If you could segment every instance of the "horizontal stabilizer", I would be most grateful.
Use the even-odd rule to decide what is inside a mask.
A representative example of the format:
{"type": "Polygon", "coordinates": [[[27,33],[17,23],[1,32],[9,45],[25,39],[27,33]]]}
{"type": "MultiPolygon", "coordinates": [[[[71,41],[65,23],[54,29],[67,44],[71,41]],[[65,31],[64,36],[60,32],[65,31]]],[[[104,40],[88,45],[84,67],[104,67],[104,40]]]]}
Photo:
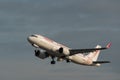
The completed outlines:
{"type": "Polygon", "coordinates": [[[101,64],[106,63],[110,63],[110,61],[93,61],[94,64],[100,63],[101,64]]]}

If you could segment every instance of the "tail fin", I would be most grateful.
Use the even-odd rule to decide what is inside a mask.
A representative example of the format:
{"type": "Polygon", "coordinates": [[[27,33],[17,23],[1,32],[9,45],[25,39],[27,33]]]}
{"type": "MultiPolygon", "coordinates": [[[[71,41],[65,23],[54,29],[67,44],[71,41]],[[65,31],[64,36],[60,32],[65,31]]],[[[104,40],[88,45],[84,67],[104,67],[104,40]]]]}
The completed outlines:
{"type": "MultiPolygon", "coordinates": [[[[98,57],[100,53],[100,50],[95,50],[97,51],[91,52],[86,56],[92,59],[92,61],[97,61],[98,57]]],[[[101,46],[99,45],[97,45],[96,48],[101,48],[101,46]]]]}

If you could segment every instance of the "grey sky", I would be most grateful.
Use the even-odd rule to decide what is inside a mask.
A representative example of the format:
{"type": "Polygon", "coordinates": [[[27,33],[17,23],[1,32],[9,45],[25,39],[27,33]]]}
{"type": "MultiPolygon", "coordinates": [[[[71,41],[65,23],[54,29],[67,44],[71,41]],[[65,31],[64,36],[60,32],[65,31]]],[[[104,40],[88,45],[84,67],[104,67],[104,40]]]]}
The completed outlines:
{"type": "Polygon", "coordinates": [[[70,80],[97,80],[119,80],[120,76],[119,75],[120,73],[119,66],[120,68],[119,59],[120,53],[119,55],[120,36],[119,38],[120,30],[120,1],[118,0],[0,0],[0,80],[34,80],[32,79],[59,80],[63,79],[70,80]],[[74,63],[67,64],[64,62],[59,62],[55,65],[54,66],[50,65],[50,60],[52,59],[41,60],[35,57],[33,53],[34,48],[30,46],[26,39],[29,35],[33,34],[36,33],[41,34],[71,47],[72,48],[89,48],[94,47],[98,44],[105,46],[108,42],[112,42],[112,46],[109,50],[103,51],[101,52],[99,60],[109,60],[113,63],[103,65],[100,67],[87,67],[79,65],[73,64],[74,63]]]}

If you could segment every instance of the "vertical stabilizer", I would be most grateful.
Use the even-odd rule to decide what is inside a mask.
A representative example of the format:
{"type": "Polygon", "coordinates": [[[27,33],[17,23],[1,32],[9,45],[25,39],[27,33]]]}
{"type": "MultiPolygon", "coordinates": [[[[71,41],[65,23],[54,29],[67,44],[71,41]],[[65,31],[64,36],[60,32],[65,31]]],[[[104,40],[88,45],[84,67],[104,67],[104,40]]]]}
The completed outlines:
{"type": "MultiPolygon", "coordinates": [[[[92,59],[92,61],[97,61],[100,51],[101,50],[97,50],[93,52],[91,52],[86,56],[92,59]]],[[[102,48],[100,47],[102,46],[98,45],[94,48],[102,48]]]]}

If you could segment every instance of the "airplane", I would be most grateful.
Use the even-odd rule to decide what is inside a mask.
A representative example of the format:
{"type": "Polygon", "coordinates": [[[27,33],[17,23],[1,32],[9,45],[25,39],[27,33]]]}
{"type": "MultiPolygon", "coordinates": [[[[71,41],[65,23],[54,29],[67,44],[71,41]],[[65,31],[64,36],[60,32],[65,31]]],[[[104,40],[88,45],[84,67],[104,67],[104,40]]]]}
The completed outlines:
{"type": "Polygon", "coordinates": [[[104,63],[110,63],[110,61],[97,61],[99,55],[101,50],[104,50],[110,48],[111,44],[112,43],[108,43],[106,47],[102,47],[99,45],[98,44],[95,48],[85,49],[72,49],[56,42],[48,38],[41,35],[35,34],[28,36],[27,41],[28,39],[28,41],[32,46],[36,48],[34,52],[35,52],[35,56],[41,59],[45,59],[46,58],[51,57],[52,61],[51,60],[51,64],[55,64],[57,62],[53,59],[57,58],[57,61],[64,61],[64,59],[67,63],[71,62],[82,65],[91,66],[99,66],[104,63]]]}

